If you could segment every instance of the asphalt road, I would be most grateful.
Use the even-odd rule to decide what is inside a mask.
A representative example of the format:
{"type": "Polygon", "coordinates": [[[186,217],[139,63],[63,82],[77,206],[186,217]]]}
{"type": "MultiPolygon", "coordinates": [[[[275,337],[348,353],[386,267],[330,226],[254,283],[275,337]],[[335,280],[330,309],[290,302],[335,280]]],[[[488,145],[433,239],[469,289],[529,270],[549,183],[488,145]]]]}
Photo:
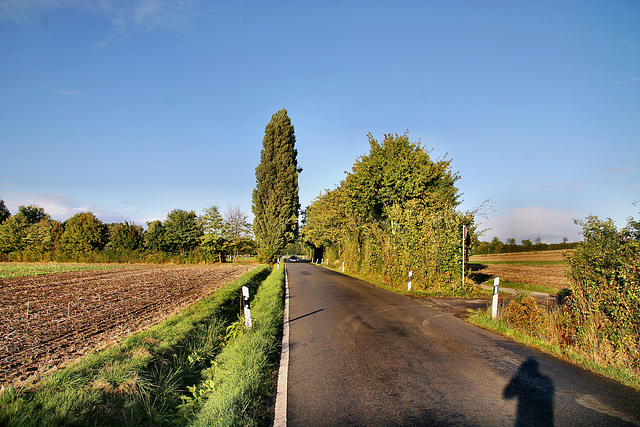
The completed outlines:
{"type": "Polygon", "coordinates": [[[365,426],[453,425],[498,426],[503,425],[548,425],[569,426],[640,425],[640,392],[469,324],[418,300],[386,291],[347,276],[307,263],[288,263],[289,285],[289,327],[290,339],[287,396],[287,425],[292,426],[360,425],[365,426]]]}

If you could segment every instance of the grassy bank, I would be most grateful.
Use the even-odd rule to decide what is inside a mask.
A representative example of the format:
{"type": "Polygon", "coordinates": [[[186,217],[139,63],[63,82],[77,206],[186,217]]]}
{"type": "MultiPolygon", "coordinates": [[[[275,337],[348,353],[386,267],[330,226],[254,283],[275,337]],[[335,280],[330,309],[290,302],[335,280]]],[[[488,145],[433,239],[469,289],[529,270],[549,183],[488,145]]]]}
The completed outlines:
{"type": "MultiPolygon", "coordinates": [[[[245,285],[250,287],[252,296],[270,273],[267,266],[257,268],[153,328],[132,335],[119,344],[86,356],[46,377],[36,384],[17,388],[7,387],[0,394],[0,425],[16,426],[43,425],[183,425],[195,420],[193,398],[211,384],[208,372],[220,366],[231,366],[226,360],[247,353],[256,354],[268,350],[267,362],[277,357],[277,342],[273,337],[270,348],[264,343],[257,353],[245,346],[233,356],[225,356],[241,337],[256,335],[252,332],[245,334],[241,333],[240,306],[240,288],[245,285]]],[[[281,319],[276,306],[263,315],[260,293],[255,302],[256,330],[262,330],[258,325],[278,324],[269,330],[268,337],[277,336],[281,319]]],[[[256,387],[262,392],[267,386],[256,387]]]]}

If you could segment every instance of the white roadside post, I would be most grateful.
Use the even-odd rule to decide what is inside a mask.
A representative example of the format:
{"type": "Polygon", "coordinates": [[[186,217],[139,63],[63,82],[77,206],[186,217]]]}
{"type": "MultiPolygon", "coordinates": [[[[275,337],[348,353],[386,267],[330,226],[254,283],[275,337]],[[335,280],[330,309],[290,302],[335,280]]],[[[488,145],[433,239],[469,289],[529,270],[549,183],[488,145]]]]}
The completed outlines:
{"type": "Polygon", "coordinates": [[[344,262],[343,260],[342,265],[342,272],[344,272],[345,271],[344,262]]]}
{"type": "Polygon", "coordinates": [[[412,285],[412,273],[413,275],[412,271],[409,271],[408,289],[408,291],[411,291],[412,285]]]}
{"type": "Polygon", "coordinates": [[[464,283],[465,269],[464,271],[465,265],[465,245],[467,234],[467,230],[466,225],[463,225],[463,231],[462,236],[463,234],[462,241],[462,287],[464,290],[464,283]]]}
{"type": "Polygon", "coordinates": [[[245,321],[246,329],[251,329],[252,323],[250,307],[249,300],[249,289],[246,285],[242,287],[243,303],[244,313],[245,317],[245,321]]]}
{"type": "Polygon", "coordinates": [[[278,269],[280,269],[280,258],[278,258],[277,261],[278,265],[278,269]]]}
{"type": "Polygon", "coordinates": [[[492,303],[492,318],[496,318],[497,317],[498,305],[498,301],[499,281],[499,277],[496,277],[494,280],[493,296],[492,303]]]}

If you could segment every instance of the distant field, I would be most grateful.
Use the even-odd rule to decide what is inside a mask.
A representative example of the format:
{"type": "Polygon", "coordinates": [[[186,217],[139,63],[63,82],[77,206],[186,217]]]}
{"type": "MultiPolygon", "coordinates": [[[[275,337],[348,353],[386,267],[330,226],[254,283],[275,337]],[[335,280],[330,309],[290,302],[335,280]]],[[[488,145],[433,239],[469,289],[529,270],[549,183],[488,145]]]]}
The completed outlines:
{"type": "Polygon", "coordinates": [[[56,273],[60,273],[95,270],[101,270],[117,268],[122,268],[124,265],[77,264],[67,263],[0,263],[0,279],[4,278],[19,277],[36,276],[56,273]]]}
{"type": "Polygon", "coordinates": [[[472,277],[476,282],[483,283],[496,277],[500,277],[502,281],[508,281],[515,285],[519,284],[550,288],[558,290],[570,286],[565,274],[568,268],[564,257],[564,253],[572,253],[573,250],[554,250],[550,251],[480,255],[470,256],[470,267],[472,271],[472,277]]]}
{"type": "Polygon", "coordinates": [[[556,264],[565,262],[564,254],[571,254],[575,250],[571,249],[572,250],[557,250],[533,252],[507,253],[497,254],[475,255],[469,258],[471,263],[482,263],[489,262],[494,263],[517,264],[524,264],[524,265],[532,263],[539,264],[556,264]]]}

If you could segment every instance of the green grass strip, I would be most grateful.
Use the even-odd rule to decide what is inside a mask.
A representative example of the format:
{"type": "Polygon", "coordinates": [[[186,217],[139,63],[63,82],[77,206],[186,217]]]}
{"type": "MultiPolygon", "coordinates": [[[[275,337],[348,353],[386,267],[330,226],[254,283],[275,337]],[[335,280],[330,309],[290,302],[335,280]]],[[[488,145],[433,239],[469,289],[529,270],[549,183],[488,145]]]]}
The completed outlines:
{"type": "Polygon", "coordinates": [[[119,268],[132,268],[131,266],[115,265],[87,264],[55,263],[0,263],[0,278],[22,277],[43,275],[57,273],[110,269],[119,268]]]}
{"type": "Polygon", "coordinates": [[[271,271],[262,265],[221,288],[209,297],[202,299],[158,325],[130,336],[121,343],[88,355],[44,378],[32,387],[13,388],[9,387],[0,393],[0,426],[90,425],[179,425],[188,422],[178,411],[189,385],[201,382],[201,373],[225,345],[227,325],[238,317],[242,286],[246,285],[254,292],[271,271]]]}
{"type": "MultiPolygon", "coordinates": [[[[192,426],[256,426],[265,424],[266,401],[276,378],[283,313],[284,269],[274,269],[266,281],[260,286],[259,291],[251,305],[253,324],[252,329],[241,333],[225,347],[216,358],[212,367],[203,373],[204,381],[194,393],[194,400],[200,398],[201,409],[192,421],[192,426]]],[[[195,407],[199,406],[197,401],[192,403],[195,407]]]]}

